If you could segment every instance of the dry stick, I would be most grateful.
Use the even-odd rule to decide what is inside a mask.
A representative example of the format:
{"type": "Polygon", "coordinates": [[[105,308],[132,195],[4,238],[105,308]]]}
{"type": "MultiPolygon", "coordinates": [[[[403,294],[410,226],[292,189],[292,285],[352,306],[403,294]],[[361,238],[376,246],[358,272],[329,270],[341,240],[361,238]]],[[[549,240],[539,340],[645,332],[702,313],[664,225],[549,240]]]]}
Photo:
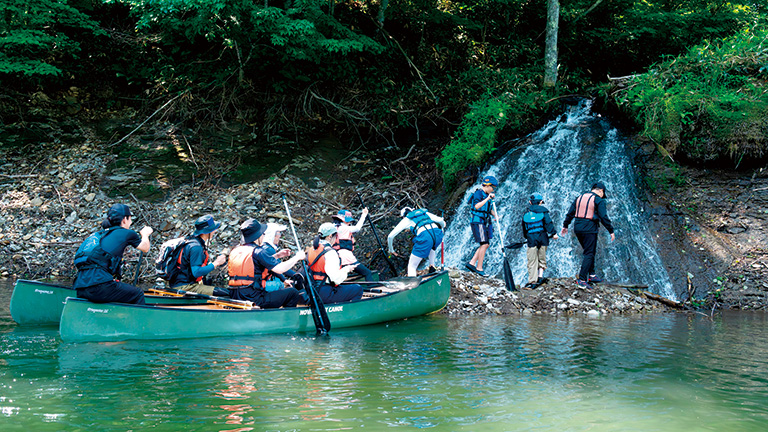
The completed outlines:
{"type": "Polygon", "coordinates": [[[198,171],[199,169],[199,167],[195,159],[192,148],[187,139],[185,135],[182,132],[182,137],[184,140],[186,144],[190,154],[190,158],[192,159],[193,163],[198,171]]]}
{"type": "Polygon", "coordinates": [[[181,93],[176,96],[167,102],[161,107],[154,112],[146,119],[139,125],[133,130],[125,136],[116,142],[107,146],[111,147],[115,146],[121,143],[137,131],[153,117],[171,103],[177,99],[185,93],[181,93]]]}
{"type": "Polygon", "coordinates": [[[62,210],[62,218],[65,219],[67,217],[63,202],[61,198],[61,195],[57,187],[54,185],[53,187],[57,194],[59,202],[61,206],[62,210]]]}

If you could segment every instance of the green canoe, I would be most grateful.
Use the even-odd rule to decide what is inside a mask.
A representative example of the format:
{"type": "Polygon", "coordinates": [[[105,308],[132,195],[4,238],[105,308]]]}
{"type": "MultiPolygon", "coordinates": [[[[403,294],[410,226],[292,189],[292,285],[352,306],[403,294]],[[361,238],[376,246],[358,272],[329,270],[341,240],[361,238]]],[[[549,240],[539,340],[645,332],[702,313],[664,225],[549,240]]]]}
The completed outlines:
{"type": "MultiPolygon", "coordinates": [[[[190,338],[288,332],[314,332],[315,328],[310,309],[306,307],[271,309],[232,309],[217,305],[169,305],[145,306],[109,303],[105,304],[95,304],[82,299],[68,298],[63,310],[60,325],[60,334],[63,341],[68,342],[190,338]]],[[[402,319],[436,312],[444,307],[450,295],[450,281],[447,271],[441,271],[424,277],[416,287],[400,290],[389,289],[386,281],[382,283],[380,293],[367,293],[362,300],[325,305],[333,329],[366,325],[402,319]]]]}
{"type": "MultiPolygon", "coordinates": [[[[13,320],[20,325],[58,325],[66,298],[71,297],[76,297],[76,291],[73,287],[21,279],[16,281],[10,303],[10,310],[13,320]]],[[[207,300],[194,297],[176,297],[145,294],[145,301],[149,304],[186,304],[190,303],[205,304],[207,300]]]]}

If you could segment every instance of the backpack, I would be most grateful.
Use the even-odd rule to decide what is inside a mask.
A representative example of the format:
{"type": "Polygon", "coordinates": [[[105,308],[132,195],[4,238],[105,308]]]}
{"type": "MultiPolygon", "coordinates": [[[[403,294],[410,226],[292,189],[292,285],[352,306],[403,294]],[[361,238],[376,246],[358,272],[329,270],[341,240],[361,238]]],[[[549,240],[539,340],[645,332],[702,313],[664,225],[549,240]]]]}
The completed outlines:
{"type": "Polygon", "coordinates": [[[176,263],[186,243],[186,237],[181,237],[165,241],[160,247],[158,256],[155,262],[156,264],[156,277],[158,277],[168,281],[177,273],[179,269],[176,263]]]}

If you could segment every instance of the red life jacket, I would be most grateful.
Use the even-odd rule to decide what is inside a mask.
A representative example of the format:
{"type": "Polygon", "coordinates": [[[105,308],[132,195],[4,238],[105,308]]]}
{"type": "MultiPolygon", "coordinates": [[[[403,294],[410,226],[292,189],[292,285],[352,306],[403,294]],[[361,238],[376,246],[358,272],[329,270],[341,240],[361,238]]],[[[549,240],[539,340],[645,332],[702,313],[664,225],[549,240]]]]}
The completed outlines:
{"type": "Polygon", "coordinates": [[[576,208],[575,217],[578,218],[590,219],[591,220],[596,219],[595,204],[595,200],[597,195],[591,192],[587,192],[578,197],[576,201],[576,208]]]}
{"type": "Polygon", "coordinates": [[[325,254],[333,250],[332,248],[326,245],[320,244],[317,248],[310,250],[307,256],[307,260],[309,263],[309,272],[316,283],[323,284],[330,284],[330,279],[325,271],[325,254]]]}
{"type": "MultiPolygon", "coordinates": [[[[196,242],[196,240],[192,239],[186,241],[186,245],[182,249],[181,254],[180,252],[176,264],[178,270],[184,272],[181,268],[182,257],[186,251],[188,254],[193,241],[196,242]]],[[[204,253],[205,257],[203,262],[201,266],[206,266],[209,261],[209,255],[208,251],[204,248],[204,253]]],[[[199,283],[203,278],[203,276],[199,277],[194,280],[199,283]]],[[[189,276],[192,277],[191,268],[189,271],[189,276]]]]}

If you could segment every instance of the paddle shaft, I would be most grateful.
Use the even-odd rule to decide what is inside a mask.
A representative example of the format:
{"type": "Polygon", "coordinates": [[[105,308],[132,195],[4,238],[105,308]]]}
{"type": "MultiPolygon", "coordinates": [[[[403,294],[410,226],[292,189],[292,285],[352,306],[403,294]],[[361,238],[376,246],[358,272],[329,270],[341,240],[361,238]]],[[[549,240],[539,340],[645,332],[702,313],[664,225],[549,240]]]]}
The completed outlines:
{"type": "Polygon", "coordinates": [[[500,249],[502,253],[503,257],[504,255],[504,244],[505,234],[502,229],[501,225],[499,221],[497,208],[496,207],[495,202],[492,201],[493,211],[494,211],[494,215],[499,233],[501,237],[499,244],[500,244],[500,249]]]}
{"type": "MultiPolygon", "coordinates": [[[[378,235],[372,220],[372,219],[369,213],[368,217],[368,221],[376,240],[389,267],[394,276],[397,276],[397,271],[395,267],[389,259],[381,241],[378,235]]],[[[362,206],[365,208],[366,206],[360,194],[357,192],[357,196],[362,206]]]]}
{"type": "MultiPolygon", "coordinates": [[[[444,262],[445,264],[444,249],[444,238],[442,242],[441,240],[441,270],[444,270],[445,267],[444,262]]],[[[444,212],[445,211],[441,210],[441,218],[445,219],[444,218],[444,212]]]]}
{"type": "Polygon", "coordinates": [[[140,250],[140,254],[137,265],[134,278],[133,285],[136,286],[138,285],[139,276],[140,274],[141,266],[144,256],[144,252],[140,250]]]}
{"type": "MultiPolygon", "coordinates": [[[[314,284],[314,280],[310,274],[305,260],[301,260],[304,273],[306,280],[306,291],[309,298],[310,307],[316,328],[318,334],[326,333],[332,328],[326,311],[322,301],[315,289],[314,284]]],[[[295,229],[288,204],[284,194],[283,200],[289,222],[298,252],[302,250],[295,229]]]]}

